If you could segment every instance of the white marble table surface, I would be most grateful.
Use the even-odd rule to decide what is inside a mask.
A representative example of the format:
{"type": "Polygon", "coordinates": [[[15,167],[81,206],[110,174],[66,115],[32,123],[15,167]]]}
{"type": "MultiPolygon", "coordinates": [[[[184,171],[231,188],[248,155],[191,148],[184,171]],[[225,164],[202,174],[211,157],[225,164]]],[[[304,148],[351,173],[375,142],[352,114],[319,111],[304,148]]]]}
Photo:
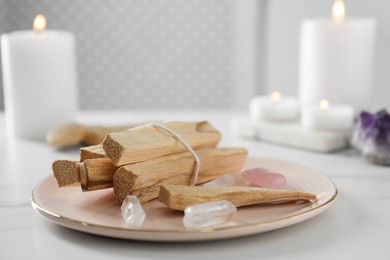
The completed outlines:
{"type": "Polygon", "coordinates": [[[6,139],[4,123],[4,114],[0,115],[0,259],[67,259],[197,259],[329,259],[390,259],[390,168],[374,166],[363,160],[358,153],[351,149],[336,153],[328,154],[315,153],[249,140],[242,140],[230,134],[229,119],[238,112],[226,111],[181,112],[177,111],[142,111],[140,112],[111,112],[99,113],[89,112],[80,114],[78,121],[90,124],[95,123],[106,123],[113,124],[143,120],[210,120],[223,134],[222,144],[228,146],[246,146],[251,156],[255,156],[285,160],[302,163],[322,171],[335,182],[339,190],[339,196],[336,202],[329,210],[318,216],[302,223],[275,231],[243,238],[221,241],[183,244],[175,243],[152,243],[122,240],[95,236],[63,228],[49,222],[34,212],[30,204],[31,191],[40,180],[51,173],[51,162],[57,159],[78,159],[78,149],[60,151],[50,148],[43,142],[6,139]]]}

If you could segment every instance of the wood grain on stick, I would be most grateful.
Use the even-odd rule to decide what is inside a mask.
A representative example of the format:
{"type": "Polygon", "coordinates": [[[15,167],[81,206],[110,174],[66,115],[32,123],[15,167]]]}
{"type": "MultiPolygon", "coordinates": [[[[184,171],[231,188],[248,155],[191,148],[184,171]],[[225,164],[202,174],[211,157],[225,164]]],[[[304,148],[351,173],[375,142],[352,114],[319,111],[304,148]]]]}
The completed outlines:
{"type": "Polygon", "coordinates": [[[228,200],[237,207],[263,203],[274,203],[296,201],[301,200],[306,201],[315,200],[317,195],[304,192],[296,191],[290,191],[251,187],[235,187],[213,186],[209,187],[197,186],[165,185],[165,184],[161,186],[158,200],[160,201],[170,208],[183,211],[187,206],[221,200],[228,200]]]}
{"type": "Polygon", "coordinates": [[[82,162],[85,160],[90,159],[103,158],[107,158],[107,156],[106,156],[102,146],[103,145],[99,144],[97,145],[89,146],[81,148],[80,149],[80,161],[82,162]]]}
{"type": "MultiPolygon", "coordinates": [[[[103,148],[107,156],[112,160],[113,164],[117,166],[150,160],[156,158],[166,155],[184,152],[188,151],[182,144],[167,132],[154,126],[146,126],[146,127],[108,134],[103,142],[103,148]]],[[[163,124],[168,128],[176,132],[194,149],[198,149],[210,147],[216,147],[221,138],[221,134],[210,124],[205,122],[172,122],[163,124]]]]}
{"type": "Polygon", "coordinates": [[[94,159],[88,159],[81,163],[80,168],[80,176],[81,186],[83,191],[90,191],[102,189],[109,188],[113,186],[113,176],[117,169],[108,158],[98,158],[94,159]]]}
{"type": "Polygon", "coordinates": [[[65,186],[68,185],[75,183],[80,182],[80,162],[76,161],[66,160],[55,160],[52,165],[52,169],[54,176],[56,179],[59,187],[65,186]]]}
{"type": "MultiPolygon", "coordinates": [[[[115,174],[113,182],[115,195],[121,202],[128,195],[137,195],[141,202],[144,203],[157,197],[161,184],[174,184],[189,185],[194,171],[195,161],[191,154],[187,153],[174,154],[147,161],[120,167],[115,174]]],[[[207,182],[215,179],[222,175],[240,171],[245,161],[247,154],[247,150],[243,148],[220,149],[214,148],[204,148],[196,151],[201,161],[199,176],[197,182],[198,184],[207,182]]]]}

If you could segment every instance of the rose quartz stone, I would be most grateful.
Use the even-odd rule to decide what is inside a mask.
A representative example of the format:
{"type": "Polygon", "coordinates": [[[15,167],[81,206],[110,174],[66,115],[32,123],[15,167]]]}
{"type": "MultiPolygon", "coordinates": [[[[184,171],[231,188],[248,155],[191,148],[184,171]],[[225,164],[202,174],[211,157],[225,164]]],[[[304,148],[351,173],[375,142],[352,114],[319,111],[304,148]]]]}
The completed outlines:
{"type": "Polygon", "coordinates": [[[255,186],[266,188],[281,189],[286,185],[286,178],[282,174],[263,168],[252,168],[254,169],[249,169],[245,170],[242,174],[242,178],[249,182],[255,186]]]}

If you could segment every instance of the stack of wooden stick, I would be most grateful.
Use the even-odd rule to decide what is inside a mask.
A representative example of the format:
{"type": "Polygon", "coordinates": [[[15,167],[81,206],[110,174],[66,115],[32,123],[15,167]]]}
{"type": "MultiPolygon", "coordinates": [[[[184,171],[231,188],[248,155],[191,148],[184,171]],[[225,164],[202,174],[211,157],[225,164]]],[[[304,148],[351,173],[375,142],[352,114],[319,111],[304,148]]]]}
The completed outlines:
{"type": "MultiPolygon", "coordinates": [[[[158,197],[161,185],[189,185],[195,168],[195,159],[178,140],[163,130],[153,126],[144,127],[131,129],[119,132],[109,133],[101,144],[87,147],[80,149],[80,161],[60,160],[55,161],[52,166],[54,175],[60,187],[79,182],[83,191],[90,191],[114,187],[115,196],[122,202],[127,195],[137,195],[140,201],[144,203],[158,197]]],[[[221,134],[210,124],[205,122],[175,122],[165,123],[164,126],[179,134],[195,151],[201,161],[199,175],[197,179],[197,184],[204,183],[215,179],[222,175],[240,171],[244,164],[248,151],[244,148],[216,148],[221,138],[221,134]]]]}

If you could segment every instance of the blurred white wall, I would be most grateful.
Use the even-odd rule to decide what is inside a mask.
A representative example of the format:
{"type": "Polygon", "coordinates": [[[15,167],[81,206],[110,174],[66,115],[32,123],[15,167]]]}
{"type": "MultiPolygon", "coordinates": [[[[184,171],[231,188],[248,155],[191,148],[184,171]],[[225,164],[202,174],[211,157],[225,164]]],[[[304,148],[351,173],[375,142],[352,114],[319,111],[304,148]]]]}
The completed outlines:
{"type": "MultiPolygon", "coordinates": [[[[265,88],[267,93],[278,89],[287,94],[296,95],[298,88],[299,39],[300,29],[300,24],[303,19],[317,18],[322,17],[330,17],[333,0],[268,0],[267,11],[268,18],[267,23],[266,52],[267,56],[266,61],[266,73],[265,88]]],[[[378,23],[377,32],[376,65],[374,69],[373,102],[375,108],[386,107],[390,107],[390,0],[346,0],[346,17],[375,17],[378,23]]]]}
{"type": "MultiPolygon", "coordinates": [[[[6,25],[6,15],[5,0],[0,0],[0,34],[6,31],[7,30],[6,25]]],[[[2,82],[2,76],[1,67],[0,70],[0,111],[3,107],[3,99],[2,82]]],[[[0,54],[0,60],[1,60],[1,52],[0,54]]],[[[1,65],[1,61],[0,61],[0,65],[1,65]]]]}

